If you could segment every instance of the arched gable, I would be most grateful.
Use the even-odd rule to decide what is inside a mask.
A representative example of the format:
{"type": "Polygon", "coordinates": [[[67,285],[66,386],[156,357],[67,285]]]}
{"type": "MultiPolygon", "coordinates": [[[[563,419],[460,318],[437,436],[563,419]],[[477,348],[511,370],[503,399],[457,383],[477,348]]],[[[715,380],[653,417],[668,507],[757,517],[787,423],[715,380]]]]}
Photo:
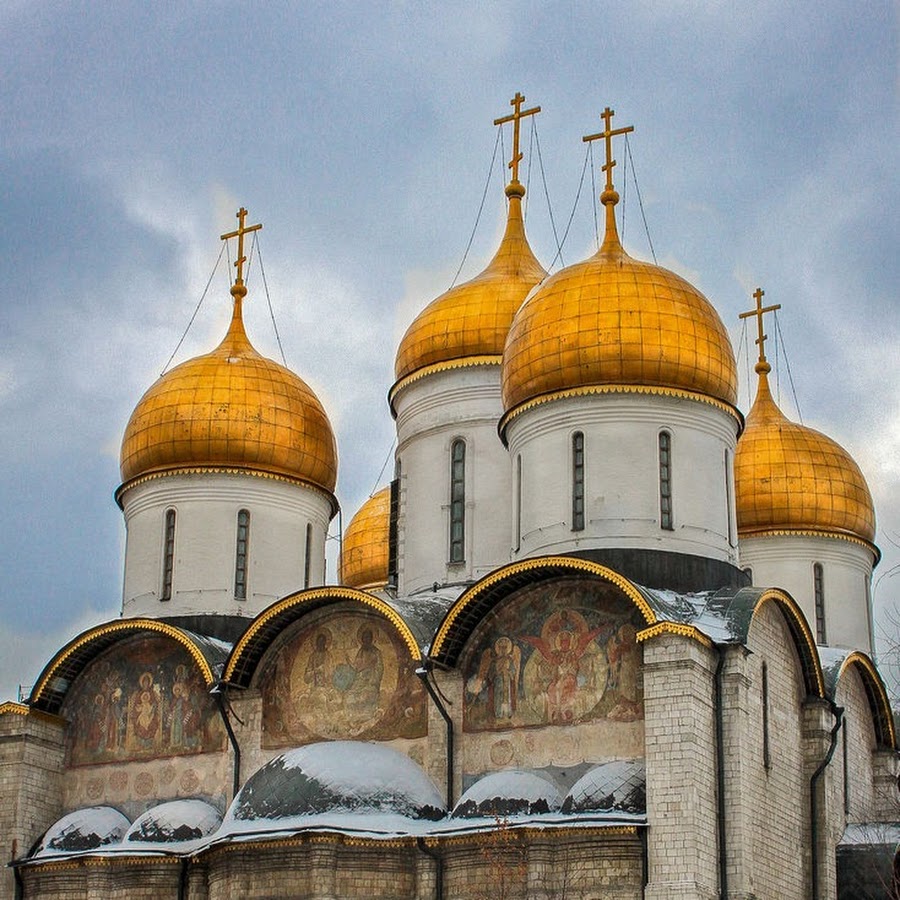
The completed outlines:
{"type": "Polygon", "coordinates": [[[657,624],[656,615],[642,590],[627,579],[603,565],[575,557],[552,556],[536,558],[514,563],[497,570],[464,592],[448,611],[438,630],[429,655],[434,661],[449,667],[455,667],[466,643],[480,622],[497,604],[520,588],[553,579],[591,576],[617,587],[635,606],[648,626],[657,624]]]}
{"type": "Polygon", "coordinates": [[[206,686],[211,685],[215,679],[215,670],[224,662],[225,652],[220,644],[213,643],[162,621],[137,618],[113,621],[90,628],[72,640],[55,655],[41,673],[29,699],[29,706],[49,713],[58,714],[73,683],[92,661],[117,643],[143,633],[165,636],[183,647],[195,663],[206,686]]]}
{"type": "Polygon", "coordinates": [[[797,603],[784,591],[777,589],[769,589],[762,592],[754,604],[747,630],[748,634],[754,618],[767,603],[774,603],[782,614],[792,637],[800,660],[805,689],[808,696],[824,698],[826,694],[824,677],[821,663],[814,639],[807,622],[797,603]]]}
{"type": "Polygon", "coordinates": [[[831,699],[835,699],[842,678],[852,668],[858,673],[863,685],[871,714],[877,742],[879,747],[893,750],[897,748],[896,736],[890,702],[884,683],[877,669],[869,656],[861,651],[850,651],[832,674],[827,686],[831,699]]]}
{"type": "Polygon", "coordinates": [[[248,688],[256,675],[258,665],[267,651],[282,632],[295,622],[317,610],[340,603],[355,603],[384,617],[406,646],[413,661],[420,662],[422,658],[421,650],[413,633],[400,614],[384,600],[364,591],[342,586],[336,586],[305,590],[289,596],[275,603],[260,614],[249,627],[235,646],[225,667],[224,680],[230,684],[248,688]]]}

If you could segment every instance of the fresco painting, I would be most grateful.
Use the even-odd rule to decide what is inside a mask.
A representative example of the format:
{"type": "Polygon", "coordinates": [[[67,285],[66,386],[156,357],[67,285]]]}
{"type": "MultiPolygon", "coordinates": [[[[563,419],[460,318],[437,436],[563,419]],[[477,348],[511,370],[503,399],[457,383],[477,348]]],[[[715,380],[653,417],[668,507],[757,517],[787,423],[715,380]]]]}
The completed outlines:
{"type": "Polygon", "coordinates": [[[309,624],[305,624],[276,651],[261,680],[263,700],[263,746],[267,748],[291,746],[323,739],[341,739],[388,740],[399,737],[412,738],[425,736],[427,729],[424,691],[414,673],[414,666],[406,646],[392,628],[377,615],[340,612],[319,617],[309,624]]]}
{"type": "Polygon", "coordinates": [[[70,720],[68,758],[73,766],[158,758],[164,756],[218,751],[225,748],[225,730],[203,678],[185,649],[169,640],[153,636],[135,638],[117,645],[90,665],[78,679],[67,697],[61,714],[70,720]]]}
{"type": "Polygon", "coordinates": [[[488,615],[472,639],[462,663],[465,680],[464,703],[464,729],[468,731],[493,730],[529,726],[578,723],[602,719],[630,722],[643,718],[642,682],[640,675],[640,650],[635,636],[643,621],[633,605],[613,587],[582,578],[548,585],[536,585],[516,593],[488,615]]]}

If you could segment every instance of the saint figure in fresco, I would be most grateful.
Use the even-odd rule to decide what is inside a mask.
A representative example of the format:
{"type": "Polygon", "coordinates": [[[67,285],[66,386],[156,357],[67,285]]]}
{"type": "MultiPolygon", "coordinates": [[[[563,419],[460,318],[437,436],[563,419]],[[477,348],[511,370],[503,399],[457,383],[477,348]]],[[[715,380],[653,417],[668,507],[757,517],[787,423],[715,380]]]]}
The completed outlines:
{"type": "Polygon", "coordinates": [[[352,665],[354,676],[347,692],[347,703],[351,712],[360,715],[370,716],[376,713],[379,705],[384,667],[382,653],[376,644],[373,629],[367,625],[362,625],[357,633],[359,646],[352,665]]]}
{"type": "Polygon", "coordinates": [[[154,749],[162,734],[161,703],[159,693],[159,686],[154,683],[152,672],[146,671],[140,676],[138,689],[133,692],[129,701],[128,714],[128,733],[131,738],[131,744],[136,749],[154,749]]]}
{"type": "Polygon", "coordinates": [[[642,713],[639,691],[639,676],[640,660],[634,624],[624,623],[610,639],[607,645],[607,656],[609,663],[608,690],[615,695],[617,703],[608,713],[609,718],[624,721],[631,721],[640,717],[642,713]]]}
{"type": "Polygon", "coordinates": [[[511,720],[515,715],[518,703],[519,685],[519,676],[521,668],[521,650],[508,636],[500,636],[493,644],[482,653],[477,673],[469,680],[466,690],[471,697],[478,697],[486,688],[488,695],[488,702],[496,720],[511,720]]]}
{"type": "Polygon", "coordinates": [[[552,615],[546,622],[540,636],[525,636],[521,638],[536,649],[529,662],[532,672],[531,681],[539,696],[531,699],[543,704],[544,720],[555,724],[572,722],[599,700],[603,692],[606,679],[606,657],[596,640],[606,627],[589,628],[583,616],[572,610],[562,610],[552,615]]]}

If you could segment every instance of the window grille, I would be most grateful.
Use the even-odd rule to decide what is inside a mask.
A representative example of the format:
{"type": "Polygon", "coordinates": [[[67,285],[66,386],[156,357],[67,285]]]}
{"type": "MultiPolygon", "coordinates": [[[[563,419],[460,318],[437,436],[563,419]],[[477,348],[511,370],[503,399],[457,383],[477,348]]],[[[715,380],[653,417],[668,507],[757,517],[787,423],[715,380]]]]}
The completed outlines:
{"type": "Polygon", "coordinates": [[[813,567],[814,592],[815,602],[816,635],[818,644],[824,646],[827,642],[825,615],[824,577],[823,566],[819,563],[815,563],[813,567]]]}
{"type": "Polygon", "coordinates": [[[575,432],[572,438],[572,531],[579,531],[585,528],[585,469],[584,446],[584,436],[582,432],[575,432]]]}
{"type": "Polygon", "coordinates": [[[171,601],[173,580],[176,515],[175,509],[168,509],[165,514],[165,525],[163,555],[162,587],[160,597],[161,601],[171,601]]]}
{"type": "Polygon", "coordinates": [[[237,519],[234,595],[236,600],[245,600],[247,596],[247,576],[250,516],[249,510],[244,509],[239,511],[237,519]]]}
{"type": "Polygon", "coordinates": [[[673,530],[672,482],[671,448],[671,436],[669,432],[661,431],[658,439],[659,453],[659,482],[660,504],[660,527],[666,530],[673,530]]]}
{"type": "Polygon", "coordinates": [[[462,439],[453,441],[451,448],[450,497],[450,536],[449,559],[450,563],[460,563],[464,561],[465,517],[465,461],[466,445],[462,439]]]}

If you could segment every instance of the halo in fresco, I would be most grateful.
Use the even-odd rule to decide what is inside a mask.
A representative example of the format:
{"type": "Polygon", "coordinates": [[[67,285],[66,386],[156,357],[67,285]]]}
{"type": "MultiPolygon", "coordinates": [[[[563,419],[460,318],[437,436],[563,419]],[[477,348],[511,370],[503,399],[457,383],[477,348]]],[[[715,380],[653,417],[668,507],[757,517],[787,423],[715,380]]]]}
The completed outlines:
{"type": "Polygon", "coordinates": [[[344,611],[318,617],[287,639],[276,652],[261,681],[263,700],[263,746],[270,748],[296,745],[324,739],[344,739],[387,740],[399,737],[414,738],[426,735],[426,716],[424,692],[414,672],[414,664],[403,641],[381,617],[344,611]]]}
{"type": "Polygon", "coordinates": [[[470,731],[585,722],[600,719],[631,722],[644,718],[639,649],[636,637],[641,618],[631,603],[612,586],[585,579],[570,579],[550,585],[536,585],[517,592],[489,615],[476,632],[461,664],[465,677],[464,706],[464,729],[470,731]]]}

